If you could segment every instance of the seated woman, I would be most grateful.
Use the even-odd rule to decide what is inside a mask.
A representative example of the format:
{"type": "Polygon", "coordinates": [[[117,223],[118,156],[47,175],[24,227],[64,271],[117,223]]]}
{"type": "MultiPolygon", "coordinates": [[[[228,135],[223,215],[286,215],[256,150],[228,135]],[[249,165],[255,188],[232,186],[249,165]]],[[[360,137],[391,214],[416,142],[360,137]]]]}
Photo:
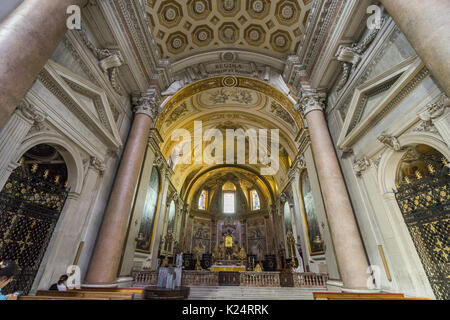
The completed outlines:
{"type": "Polygon", "coordinates": [[[58,281],[57,283],[50,285],[52,286],[48,289],[50,290],[55,291],[67,291],[67,287],[66,283],[68,279],[68,276],[66,275],[62,275],[58,281]]]}
{"type": "Polygon", "coordinates": [[[19,272],[19,268],[15,262],[13,261],[3,261],[5,262],[0,262],[0,300],[17,300],[18,293],[11,294],[5,295],[2,294],[2,289],[8,285],[14,278],[18,273],[19,272]]]}

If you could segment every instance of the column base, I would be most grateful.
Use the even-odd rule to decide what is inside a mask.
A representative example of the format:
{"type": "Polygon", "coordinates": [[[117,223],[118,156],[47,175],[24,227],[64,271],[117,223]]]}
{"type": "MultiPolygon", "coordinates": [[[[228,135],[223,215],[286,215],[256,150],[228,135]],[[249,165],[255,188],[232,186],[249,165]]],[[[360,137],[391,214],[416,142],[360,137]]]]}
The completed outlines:
{"type": "Polygon", "coordinates": [[[133,279],[132,277],[120,277],[116,279],[114,283],[104,284],[87,283],[83,283],[80,287],[89,288],[128,288],[132,287],[133,279]]]}
{"type": "Polygon", "coordinates": [[[343,286],[343,282],[339,280],[329,280],[326,282],[327,286],[327,291],[331,292],[340,291],[342,291],[341,290],[343,286]]]}

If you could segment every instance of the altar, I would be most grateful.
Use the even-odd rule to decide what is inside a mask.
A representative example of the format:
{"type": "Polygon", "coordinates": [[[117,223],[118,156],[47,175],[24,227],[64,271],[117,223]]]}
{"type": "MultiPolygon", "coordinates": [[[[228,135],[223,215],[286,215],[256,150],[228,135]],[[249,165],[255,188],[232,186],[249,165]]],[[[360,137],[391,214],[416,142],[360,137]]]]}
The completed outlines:
{"type": "Polygon", "coordinates": [[[214,265],[209,269],[212,271],[232,271],[237,272],[246,271],[246,267],[241,265],[214,265]]]}

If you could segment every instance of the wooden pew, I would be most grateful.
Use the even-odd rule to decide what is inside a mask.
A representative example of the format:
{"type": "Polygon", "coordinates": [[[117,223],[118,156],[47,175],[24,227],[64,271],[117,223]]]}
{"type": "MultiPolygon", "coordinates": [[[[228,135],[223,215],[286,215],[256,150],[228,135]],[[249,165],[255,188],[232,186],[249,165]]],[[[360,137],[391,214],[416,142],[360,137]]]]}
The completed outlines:
{"type": "Polygon", "coordinates": [[[28,301],[36,301],[49,300],[54,301],[73,300],[112,300],[109,298],[86,298],[70,297],[66,297],[48,296],[18,296],[17,300],[28,301]]]}
{"type": "Polygon", "coordinates": [[[403,294],[391,293],[347,293],[325,292],[313,292],[314,300],[433,300],[429,298],[406,298],[403,294]]]}
{"type": "Polygon", "coordinates": [[[108,288],[90,287],[81,287],[81,289],[73,289],[72,291],[96,292],[113,292],[128,293],[138,295],[142,295],[144,292],[144,288],[120,288],[116,287],[112,288],[108,288]]]}
{"type": "Polygon", "coordinates": [[[134,300],[134,293],[111,292],[99,291],[70,290],[66,291],[39,290],[36,294],[36,296],[55,297],[66,297],[84,299],[84,298],[97,299],[123,300],[134,300]]]}

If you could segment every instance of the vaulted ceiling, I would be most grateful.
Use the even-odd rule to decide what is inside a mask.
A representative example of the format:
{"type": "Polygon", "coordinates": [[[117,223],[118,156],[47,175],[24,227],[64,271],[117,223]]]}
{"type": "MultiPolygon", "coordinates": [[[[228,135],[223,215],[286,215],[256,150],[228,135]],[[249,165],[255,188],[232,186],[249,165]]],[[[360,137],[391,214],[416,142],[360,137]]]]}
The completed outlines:
{"type": "Polygon", "coordinates": [[[306,31],[306,23],[312,4],[312,0],[185,0],[168,0],[164,1],[152,0],[147,0],[147,12],[153,28],[153,34],[163,56],[173,61],[195,54],[216,49],[232,48],[258,52],[279,58],[283,58],[296,52],[300,43],[301,35],[306,31]]]}

